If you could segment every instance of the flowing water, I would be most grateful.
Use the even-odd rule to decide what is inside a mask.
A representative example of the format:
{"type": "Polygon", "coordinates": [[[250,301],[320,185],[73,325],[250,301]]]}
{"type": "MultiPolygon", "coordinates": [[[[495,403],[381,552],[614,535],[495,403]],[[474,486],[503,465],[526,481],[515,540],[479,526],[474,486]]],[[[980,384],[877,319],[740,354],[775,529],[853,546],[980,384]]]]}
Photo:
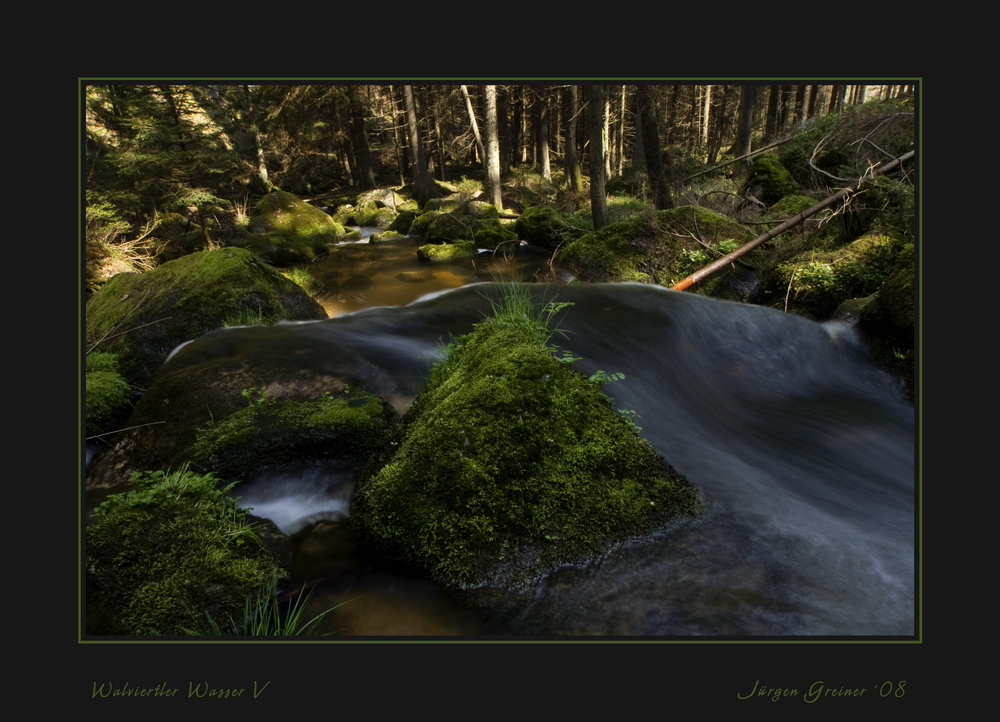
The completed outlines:
{"type": "MultiPolygon", "coordinates": [[[[907,637],[915,634],[915,414],[899,383],[872,367],[852,330],[750,305],[730,303],[641,284],[530,284],[539,302],[572,303],[558,314],[553,342],[580,359],[573,367],[585,372],[624,373],[625,379],[604,386],[620,408],[636,411],[643,436],[701,491],[707,507],[705,517],[614,548],[587,564],[562,568],[517,595],[499,595],[493,603],[471,610],[428,582],[402,572],[356,548],[346,523],[354,471],[334,464],[304,463],[270,470],[238,486],[241,504],[276,522],[298,545],[293,575],[312,590],[311,611],[339,605],[327,618],[324,630],[359,636],[587,637],[907,637]]],[[[217,331],[180,348],[166,364],[182,367],[227,354],[256,367],[321,373],[331,365],[350,364],[360,380],[404,410],[448,338],[468,332],[502,293],[502,285],[479,282],[485,257],[447,266],[414,266],[412,241],[342,249],[320,298],[332,317],[325,321],[217,331]],[[413,272],[430,274],[423,282],[398,277],[413,272]]],[[[487,271],[492,278],[530,278],[545,259],[487,271]]]]}
{"type": "MultiPolygon", "coordinates": [[[[353,479],[350,469],[311,464],[273,470],[240,486],[241,501],[294,536],[298,546],[295,576],[312,584],[314,609],[341,604],[328,618],[327,630],[349,635],[586,636],[614,637],[907,636],[915,634],[915,415],[901,384],[877,371],[850,330],[747,304],[730,303],[641,284],[570,284],[531,284],[539,300],[571,303],[556,319],[561,332],[552,341],[581,359],[573,366],[584,372],[624,372],[625,378],[604,387],[620,408],[637,411],[643,434],[671,464],[701,490],[708,509],[704,519],[614,548],[588,564],[562,568],[522,593],[476,610],[466,609],[432,584],[393,569],[354,546],[345,522],[353,479]]],[[[403,409],[445,340],[470,330],[503,290],[495,284],[479,284],[437,293],[409,305],[374,307],[318,322],[219,332],[246,336],[235,347],[254,364],[288,365],[288,357],[307,359],[345,353],[403,409]]],[[[208,336],[183,348],[170,363],[182,363],[212,347],[208,336]]]]}

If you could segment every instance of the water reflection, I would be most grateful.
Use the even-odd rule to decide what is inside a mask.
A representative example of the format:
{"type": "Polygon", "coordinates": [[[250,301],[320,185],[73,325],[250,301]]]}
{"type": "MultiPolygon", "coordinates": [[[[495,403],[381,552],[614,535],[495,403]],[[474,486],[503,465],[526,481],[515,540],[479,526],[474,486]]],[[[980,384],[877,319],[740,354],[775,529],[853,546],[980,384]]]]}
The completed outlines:
{"type": "MultiPolygon", "coordinates": [[[[422,262],[417,258],[417,249],[426,242],[414,236],[372,244],[367,241],[339,244],[326,256],[307,267],[319,286],[312,293],[331,318],[375,306],[402,306],[434,292],[456,288],[481,281],[534,281],[537,273],[548,271],[549,253],[541,249],[509,245],[494,251],[484,250],[474,257],[433,264],[422,262]]],[[[367,240],[373,229],[361,229],[367,240]]]]}

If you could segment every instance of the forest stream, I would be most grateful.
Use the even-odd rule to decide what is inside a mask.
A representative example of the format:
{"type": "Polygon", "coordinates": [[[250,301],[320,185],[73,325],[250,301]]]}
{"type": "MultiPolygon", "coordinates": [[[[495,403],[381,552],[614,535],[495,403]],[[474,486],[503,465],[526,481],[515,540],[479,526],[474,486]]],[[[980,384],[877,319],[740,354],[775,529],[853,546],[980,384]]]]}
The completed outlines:
{"type": "MultiPolygon", "coordinates": [[[[797,637],[907,637],[915,633],[915,413],[899,382],[875,368],[851,329],[753,305],[733,303],[645,284],[532,283],[537,300],[571,304],[559,313],[554,343],[579,358],[574,369],[625,374],[604,388],[619,408],[636,411],[643,436],[701,491],[708,511],[703,518],[612,549],[587,564],[562,568],[522,592],[498,596],[496,603],[472,611],[435,586],[368,557],[354,546],[346,521],[354,478],[344,471],[315,464],[275,469],[239,485],[240,504],[275,523],[296,540],[295,582],[311,584],[310,612],[336,606],[322,630],[344,636],[688,638],[797,637]]],[[[382,379],[422,378],[449,338],[466,332],[490,310],[486,280],[529,279],[540,265],[505,270],[488,265],[484,256],[453,264],[409,268],[413,252],[404,238],[401,261],[390,244],[345,246],[309,270],[328,287],[315,294],[331,317],[324,321],[216,331],[177,349],[165,367],[192,365],[218,354],[241,354],[247,363],[264,366],[321,357],[330,348],[350,355],[382,379]],[[414,283],[408,272],[424,273],[424,281],[414,283]]],[[[396,404],[402,409],[413,396],[412,384],[400,382],[396,404]]]]}

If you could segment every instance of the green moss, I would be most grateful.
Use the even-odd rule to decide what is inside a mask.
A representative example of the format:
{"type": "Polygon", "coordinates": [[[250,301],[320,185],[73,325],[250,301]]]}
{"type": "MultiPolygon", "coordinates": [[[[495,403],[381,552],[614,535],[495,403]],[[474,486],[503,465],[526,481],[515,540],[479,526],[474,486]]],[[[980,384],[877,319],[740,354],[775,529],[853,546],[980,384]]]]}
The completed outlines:
{"type": "Polygon", "coordinates": [[[474,255],[477,251],[476,244],[470,240],[464,240],[451,243],[429,244],[418,247],[417,252],[418,259],[424,262],[443,262],[474,255]]]}
{"type": "Polygon", "coordinates": [[[698,493],[661,458],[593,383],[556,356],[545,342],[551,332],[535,317],[502,312],[478,325],[473,333],[456,340],[405,418],[395,451],[379,470],[360,483],[352,501],[351,519],[358,537],[391,558],[418,567],[442,584],[465,588],[501,582],[517,583],[560,563],[593,557],[615,541],[646,532],[672,518],[700,512],[698,493]]]}
{"type": "Polygon", "coordinates": [[[553,246],[558,245],[562,233],[567,227],[567,222],[557,210],[549,206],[536,206],[527,209],[520,215],[515,224],[514,230],[519,237],[533,244],[543,246],[553,246]]]}
{"type": "Polygon", "coordinates": [[[434,216],[422,229],[422,237],[431,243],[452,243],[464,240],[473,240],[473,219],[449,213],[442,213],[434,216]]]}
{"type": "Polygon", "coordinates": [[[808,196],[795,194],[785,196],[779,200],[767,210],[763,217],[767,220],[784,220],[793,217],[815,205],[818,201],[808,196]]]}
{"type": "Polygon", "coordinates": [[[116,355],[108,353],[91,353],[86,356],[86,427],[88,435],[97,435],[116,429],[126,420],[131,412],[132,389],[118,371],[118,360],[116,355]]]}
{"type": "MultiPolygon", "coordinates": [[[[697,268],[700,260],[710,261],[735,248],[754,236],[747,228],[722,215],[697,206],[683,206],[654,213],[641,213],[570,241],[556,256],[555,262],[573,273],[581,280],[591,282],[632,281],[668,284],[678,281],[697,268]],[[695,238],[700,238],[716,252],[710,251],[695,238]]],[[[704,283],[697,291],[708,292],[713,286],[704,283]]]]}
{"type": "Polygon", "coordinates": [[[344,234],[344,228],[329,215],[303,201],[293,194],[282,191],[273,191],[261,199],[255,207],[249,225],[250,233],[274,233],[289,239],[298,238],[310,243],[323,244],[336,243],[344,234]]]}
{"type": "Polygon", "coordinates": [[[131,383],[143,386],[176,346],[222,326],[235,315],[252,309],[269,322],[282,319],[297,320],[326,318],[325,312],[306,292],[248,250],[236,248],[226,248],[186,255],[142,274],[119,274],[111,278],[88,302],[86,310],[86,330],[88,346],[119,355],[121,374],[131,383]]]}
{"type": "Polygon", "coordinates": [[[381,233],[372,233],[369,239],[369,243],[378,243],[386,241],[397,240],[403,238],[404,234],[392,230],[388,230],[381,233]]]}
{"type": "Polygon", "coordinates": [[[519,240],[517,234],[508,226],[497,219],[486,218],[472,221],[474,243],[477,248],[496,249],[499,245],[515,243],[519,240]]]}
{"type": "Polygon", "coordinates": [[[370,393],[350,392],[335,395],[327,394],[315,401],[275,400],[249,389],[245,394],[250,404],[226,417],[199,430],[195,441],[175,457],[174,464],[189,463],[198,468],[209,470],[227,480],[236,480],[261,467],[296,461],[302,458],[324,458],[356,463],[364,462],[383,445],[396,420],[395,413],[383,399],[370,393]]]}
{"type": "Polygon", "coordinates": [[[744,184],[744,193],[750,193],[769,206],[777,202],[785,196],[797,193],[798,186],[791,174],[781,162],[776,153],[765,153],[752,158],[750,171],[744,184]]]}
{"type": "Polygon", "coordinates": [[[900,252],[893,272],[859,313],[859,328],[869,337],[873,358],[905,380],[911,392],[914,386],[914,373],[915,281],[914,250],[912,245],[908,245],[900,252]]]}
{"type": "Polygon", "coordinates": [[[209,614],[216,619],[242,619],[247,598],[266,586],[274,576],[284,576],[273,555],[254,533],[246,514],[211,475],[201,476],[180,468],[177,472],[152,472],[132,476],[133,490],[110,496],[99,508],[87,531],[88,607],[108,609],[105,617],[91,633],[149,636],[183,634],[186,628],[199,629],[209,614]]]}
{"type": "Polygon", "coordinates": [[[787,296],[789,309],[813,318],[826,319],[846,300],[872,295],[887,280],[894,270],[902,245],[895,237],[873,232],[839,248],[820,252],[810,251],[778,265],[765,281],[768,295],[775,299],[774,304],[783,306],[787,296]]]}

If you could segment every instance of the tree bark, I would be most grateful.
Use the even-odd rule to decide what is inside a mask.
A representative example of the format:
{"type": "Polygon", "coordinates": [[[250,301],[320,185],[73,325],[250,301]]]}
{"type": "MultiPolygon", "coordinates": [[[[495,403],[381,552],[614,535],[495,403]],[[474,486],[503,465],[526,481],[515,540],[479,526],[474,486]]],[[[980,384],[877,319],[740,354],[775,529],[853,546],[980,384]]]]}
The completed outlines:
{"type": "Polygon", "coordinates": [[[486,141],[485,148],[486,170],[486,179],[485,186],[487,201],[496,207],[498,211],[502,211],[502,202],[500,178],[500,155],[497,110],[497,90],[495,85],[486,85],[485,90],[486,118],[486,141]]]}
{"type": "Polygon", "coordinates": [[[646,161],[646,168],[654,204],[657,210],[666,210],[674,207],[667,180],[660,147],[658,126],[654,109],[654,104],[647,85],[636,86],[637,104],[639,115],[638,124],[641,128],[643,145],[646,161]]]}
{"type": "MultiPolygon", "coordinates": [[[[864,183],[868,176],[864,176],[850,187],[843,189],[811,207],[792,217],[765,233],[748,242],[739,248],[697,271],[671,286],[672,290],[682,291],[729,264],[756,247],[791,228],[820,211],[855,193],[864,183]]],[[[871,175],[882,175],[894,169],[914,157],[916,151],[911,151],[887,164],[873,170],[871,175]]]]}
{"type": "Polygon", "coordinates": [[[596,230],[605,226],[609,223],[606,193],[606,174],[604,144],[604,139],[606,116],[606,99],[604,86],[593,85],[589,87],[589,136],[590,194],[593,224],[596,230]]]}
{"type": "Polygon", "coordinates": [[[566,93],[566,101],[568,105],[567,115],[566,148],[565,157],[567,185],[571,190],[583,191],[583,181],[582,170],[577,150],[577,121],[580,110],[579,95],[579,86],[570,85],[566,93]]]}
{"type": "Polygon", "coordinates": [[[376,184],[364,117],[364,110],[360,99],[358,86],[348,85],[347,89],[350,117],[350,133],[351,143],[357,163],[360,185],[365,190],[376,189],[376,184]]]}
{"type": "Polygon", "coordinates": [[[422,207],[431,197],[433,193],[433,181],[428,171],[418,124],[416,102],[412,85],[403,85],[403,94],[410,140],[409,146],[415,198],[422,207]]]}
{"type": "Polygon", "coordinates": [[[751,85],[742,86],[736,142],[734,144],[734,157],[744,157],[750,154],[754,120],[754,111],[758,87],[751,85]]]}
{"type": "MultiPolygon", "coordinates": [[[[469,117],[470,125],[480,157],[485,164],[487,158],[487,154],[479,129],[471,99],[466,85],[462,84],[460,88],[464,98],[467,112],[469,117]]],[[[495,86],[491,86],[494,88],[494,102],[495,100],[495,86]]]]}
{"type": "Polygon", "coordinates": [[[534,119],[536,151],[539,172],[545,180],[551,180],[551,170],[549,154],[548,119],[548,108],[547,87],[542,87],[535,101],[535,110],[534,119]]]}

